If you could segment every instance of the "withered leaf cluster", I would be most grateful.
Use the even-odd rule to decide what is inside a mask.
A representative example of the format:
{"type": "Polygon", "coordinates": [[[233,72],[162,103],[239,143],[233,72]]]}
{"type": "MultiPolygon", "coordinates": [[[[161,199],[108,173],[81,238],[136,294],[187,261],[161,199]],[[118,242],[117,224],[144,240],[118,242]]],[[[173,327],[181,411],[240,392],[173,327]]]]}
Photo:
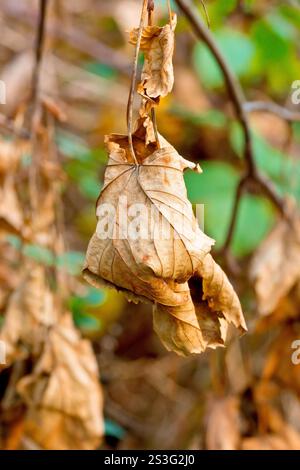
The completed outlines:
{"type": "Polygon", "coordinates": [[[41,127],[38,147],[33,149],[30,142],[0,141],[0,191],[4,191],[0,204],[1,250],[3,275],[0,279],[1,294],[0,299],[4,317],[0,332],[0,339],[5,345],[5,363],[2,367],[7,369],[14,379],[13,384],[9,381],[7,390],[4,394],[5,409],[11,412],[17,409],[21,400],[22,426],[23,432],[15,447],[20,448],[27,439],[35,448],[48,449],[96,449],[103,435],[102,394],[97,364],[90,342],[81,338],[74,325],[71,313],[65,310],[61,288],[57,289],[58,279],[44,265],[17,252],[8,249],[8,237],[12,233],[22,239],[24,244],[30,243],[58,253],[62,244],[56,231],[58,186],[62,176],[62,171],[52,157],[49,145],[50,139],[47,127],[41,127]],[[34,210],[28,203],[30,192],[30,179],[21,160],[26,153],[31,156],[36,151],[39,157],[36,169],[39,199],[34,210]],[[18,182],[21,178],[24,190],[22,194],[18,189],[18,182]]]}
{"type": "MultiPolygon", "coordinates": [[[[196,221],[191,204],[188,199],[182,172],[187,168],[199,171],[199,167],[181,157],[174,148],[160,134],[157,142],[150,114],[151,109],[159,103],[159,99],[171,91],[174,80],[172,62],[176,19],[174,15],[171,23],[163,27],[149,26],[143,29],[141,46],[145,53],[145,61],[138,90],[143,99],[133,138],[133,146],[138,165],[135,165],[130,149],[127,135],[108,135],[105,140],[109,156],[108,164],[105,172],[104,185],[97,202],[98,226],[89,244],[83,274],[86,280],[96,286],[110,286],[122,291],[130,301],[147,301],[153,303],[153,314],[154,328],[166,348],[182,355],[202,352],[208,347],[215,348],[225,344],[228,325],[231,323],[242,332],[247,330],[238,298],[226,275],[209,253],[214,242],[201,231],[196,221]],[[141,204],[139,228],[140,237],[133,237],[124,227],[130,226],[130,208],[134,204],[141,204]],[[113,205],[115,217],[109,219],[110,233],[107,238],[100,235],[102,222],[101,209],[107,204],[113,205]],[[125,206],[119,202],[124,198],[125,206]]],[[[137,30],[133,30],[130,35],[130,42],[136,43],[137,30]]]]}

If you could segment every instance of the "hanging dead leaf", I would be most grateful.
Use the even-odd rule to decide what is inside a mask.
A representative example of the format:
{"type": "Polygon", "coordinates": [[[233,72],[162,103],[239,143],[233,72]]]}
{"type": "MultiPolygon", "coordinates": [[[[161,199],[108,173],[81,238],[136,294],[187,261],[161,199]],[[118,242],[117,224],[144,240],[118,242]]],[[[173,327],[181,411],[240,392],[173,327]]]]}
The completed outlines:
{"type": "Polygon", "coordinates": [[[18,384],[18,391],[28,407],[25,418],[24,429],[25,436],[31,439],[44,449],[81,449],[85,450],[98,448],[103,432],[102,409],[102,394],[99,381],[98,367],[90,343],[86,340],[81,339],[73,324],[70,313],[67,313],[60,318],[59,323],[51,328],[42,354],[31,375],[22,378],[18,384]]]}
{"type": "Polygon", "coordinates": [[[226,322],[233,322],[235,326],[245,330],[246,328],[238,298],[225,275],[208,254],[214,242],[201,231],[193,214],[192,207],[187,197],[182,171],[187,167],[195,169],[196,165],[183,159],[170,144],[161,138],[159,150],[154,143],[145,144],[147,132],[141,119],[140,125],[133,137],[135,153],[140,166],[134,165],[129,149],[127,136],[111,135],[105,139],[109,153],[109,160],[105,175],[104,186],[97,203],[98,224],[97,229],[89,244],[83,275],[92,284],[98,286],[105,284],[123,291],[131,301],[150,301],[154,303],[154,327],[167,349],[174,350],[179,354],[200,353],[208,346],[214,347],[224,344],[226,328],[226,322]],[[110,206],[111,210],[107,217],[103,214],[110,206]],[[138,211],[138,224],[136,216],[138,211]]]}
{"type": "Polygon", "coordinates": [[[281,219],[269,235],[264,241],[254,255],[250,268],[250,276],[253,281],[257,298],[258,310],[261,315],[266,315],[272,312],[276,307],[278,303],[300,280],[300,218],[296,209],[292,201],[288,201],[289,208],[290,220],[281,219]]]}
{"type": "MultiPolygon", "coordinates": [[[[174,47],[174,33],[177,21],[177,16],[173,13],[172,21],[163,27],[155,26],[148,26],[143,28],[141,43],[141,49],[145,54],[145,59],[141,78],[141,82],[138,86],[138,93],[153,103],[158,103],[160,97],[164,97],[172,90],[174,82],[173,66],[172,62],[174,47]]],[[[133,29],[130,33],[130,42],[135,45],[137,41],[138,33],[138,29],[133,29]]]]}

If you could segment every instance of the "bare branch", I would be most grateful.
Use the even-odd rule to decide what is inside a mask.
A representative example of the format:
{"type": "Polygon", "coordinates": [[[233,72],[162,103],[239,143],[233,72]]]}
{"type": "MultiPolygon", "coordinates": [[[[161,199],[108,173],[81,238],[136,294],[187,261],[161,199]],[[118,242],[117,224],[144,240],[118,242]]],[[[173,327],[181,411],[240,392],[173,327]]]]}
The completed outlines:
{"type": "Polygon", "coordinates": [[[248,182],[252,181],[265,193],[278,209],[281,214],[285,214],[285,206],[284,201],[276,191],[271,182],[260,174],[256,166],[254,155],[251,131],[249,119],[245,106],[246,100],[239,81],[231,71],[216,42],[210,31],[206,27],[199,17],[195,8],[188,0],[175,0],[190,23],[197,37],[206,44],[215,58],[222,72],[229,96],[233,104],[236,116],[242,128],[244,135],[244,155],[246,170],[237,187],[234,205],[228,232],[224,245],[221,251],[225,254],[230,247],[235,229],[239,205],[243,192],[247,187],[248,182]]]}
{"type": "Polygon", "coordinates": [[[45,33],[45,23],[47,4],[47,0],[40,0],[40,10],[39,14],[38,27],[36,39],[35,54],[35,62],[33,71],[32,82],[32,99],[34,110],[34,112],[37,105],[40,81],[40,75],[42,54],[43,50],[45,33]]]}
{"type": "Polygon", "coordinates": [[[277,104],[277,103],[272,102],[256,101],[248,102],[244,103],[244,110],[248,113],[259,111],[265,111],[277,115],[283,119],[290,122],[296,121],[300,121],[300,113],[295,111],[290,110],[277,104]]]}

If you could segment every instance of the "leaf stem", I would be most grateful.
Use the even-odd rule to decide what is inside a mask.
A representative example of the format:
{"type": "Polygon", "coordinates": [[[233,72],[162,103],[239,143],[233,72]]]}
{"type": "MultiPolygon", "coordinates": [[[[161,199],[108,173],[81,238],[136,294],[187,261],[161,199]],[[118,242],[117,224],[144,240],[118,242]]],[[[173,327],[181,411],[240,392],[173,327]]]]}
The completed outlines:
{"type": "Polygon", "coordinates": [[[135,49],[134,61],[133,65],[130,88],[127,107],[127,125],[128,137],[129,149],[132,156],[135,164],[138,165],[138,162],[134,151],[132,135],[133,131],[133,107],[135,91],[136,87],[137,73],[138,60],[142,35],[143,31],[145,14],[148,3],[148,0],[143,0],[143,3],[138,32],[137,41],[135,49]]]}

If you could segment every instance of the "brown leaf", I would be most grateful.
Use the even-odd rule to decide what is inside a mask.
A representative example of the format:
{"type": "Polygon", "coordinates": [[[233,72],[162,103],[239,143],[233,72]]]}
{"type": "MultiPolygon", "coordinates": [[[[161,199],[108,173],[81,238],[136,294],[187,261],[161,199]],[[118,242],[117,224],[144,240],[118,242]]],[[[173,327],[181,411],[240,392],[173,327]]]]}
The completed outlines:
{"type": "Polygon", "coordinates": [[[15,142],[11,140],[4,140],[0,139],[0,174],[2,175],[8,173],[6,172],[11,172],[15,171],[17,167],[20,162],[22,156],[29,148],[28,142],[19,141],[15,142]]]}
{"type": "Polygon", "coordinates": [[[286,219],[281,219],[261,245],[254,255],[250,268],[250,275],[253,281],[257,298],[258,310],[261,315],[266,315],[272,312],[276,307],[278,303],[300,280],[300,218],[296,210],[289,200],[291,220],[289,223],[286,219]]]}
{"type": "Polygon", "coordinates": [[[183,159],[170,144],[161,138],[161,148],[157,149],[155,144],[147,144],[146,130],[141,119],[140,126],[134,135],[134,147],[139,166],[134,166],[129,149],[127,136],[111,135],[106,140],[109,153],[109,161],[105,174],[104,187],[98,199],[97,210],[99,216],[97,229],[90,242],[83,272],[84,278],[95,286],[106,285],[122,290],[129,300],[154,302],[154,328],[167,348],[183,355],[202,352],[207,346],[214,347],[224,344],[226,328],[226,322],[233,322],[235,326],[245,330],[246,328],[237,296],[224,273],[208,254],[213,241],[200,230],[187,197],[182,171],[187,167],[195,169],[196,165],[183,159]],[[130,231],[131,223],[130,209],[136,203],[140,204],[139,233],[136,239],[130,231]],[[106,204],[111,204],[114,213],[108,221],[99,213],[106,204]],[[109,224],[111,231],[106,239],[102,236],[103,228],[109,224]]]}
{"type": "MultiPolygon", "coordinates": [[[[172,22],[162,27],[156,26],[148,26],[143,29],[141,43],[141,49],[145,54],[144,66],[142,71],[141,82],[138,86],[138,92],[148,100],[153,101],[165,96],[172,90],[174,82],[173,66],[172,61],[174,46],[174,33],[177,21],[177,17],[173,13],[172,22]]],[[[130,33],[130,43],[136,44],[138,33],[138,29],[133,29],[130,33]]]]}
{"type": "Polygon", "coordinates": [[[102,395],[99,380],[98,367],[90,343],[86,340],[81,339],[72,322],[71,316],[67,313],[60,319],[59,323],[51,328],[44,350],[31,375],[22,378],[18,385],[18,391],[28,407],[24,427],[25,436],[31,439],[44,449],[95,449],[99,444],[103,433],[102,410],[102,395]]]}
{"type": "Polygon", "coordinates": [[[24,269],[25,272],[18,288],[10,297],[8,304],[4,322],[0,332],[0,340],[4,341],[6,345],[6,366],[8,366],[15,360],[28,357],[30,355],[39,353],[43,342],[47,333],[47,329],[57,321],[57,312],[54,303],[54,298],[47,284],[45,268],[36,264],[28,262],[24,269]]]}
{"type": "Polygon", "coordinates": [[[210,403],[207,416],[206,447],[209,450],[237,450],[240,442],[240,429],[239,406],[239,402],[237,398],[238,397],[230,396],[229,397],[216,399],[210,403]]]}
{"type": "Polygon", "coordinates": [[[154,308],[154,328],[168,350],[172,350],[180,354],[200,353],[209,347],[214,349],[219,346],[225,346],[228,324],[232,323],[243,332],[247,329],[242,313],[240,303],[226,275],[209,254],[207,254],[187,283],[173,286],[174,291],[185,291],[188,298],[185,304],[174,306],[168,306],[156,304],[154,308]]]}
{"type": "Polygon", "coordinates": [[[5,232],[12,233],[18,233],[22,231],[23,225],[23,215],[21,206],[17,195],[15,183],[14,178],[12,174],[9,174],[0,181],[0,230],[5,232]]]}
{"type": "Polygon", "coordinates": [[[0,139],[0,227],[1,231],[17,233],[21,232],[23,228],[23,217],[22,210],[17,191],[15,178],[23,154],[29,150],[29,143],[20,140],[16,142],[3,140],[0,139]]]}
{"type": "Polygon", "coordinates": [[[242,441],[242,449],[245,450],[299,450],[300,446],[300,436],[299,432],[294,429],[290,424],[286,423],[280,415],[276,412],[273,413],[275,418],[271,424],[271,430],[272,432],[260,435],[254,437],[246,438],[242,441]]]}

